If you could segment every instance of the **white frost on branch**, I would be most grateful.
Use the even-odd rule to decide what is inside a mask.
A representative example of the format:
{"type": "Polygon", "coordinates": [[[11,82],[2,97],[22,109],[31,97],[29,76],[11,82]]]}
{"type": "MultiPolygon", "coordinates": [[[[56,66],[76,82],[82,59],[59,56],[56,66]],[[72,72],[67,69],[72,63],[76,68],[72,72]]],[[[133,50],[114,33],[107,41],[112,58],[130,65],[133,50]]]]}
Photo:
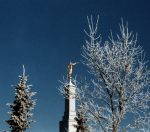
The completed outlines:
{"type": "MultiPolygon", "coordinates": [[[[136,129],[140,125],[145,124],[147,120],[149,120],[150,116],[144,116],[145,114],[148,115],[149,110],[150,96],[150,70],[148,69],[147,62],[144,61],[144,52],[141,46],[137,45],[137,36],[128,30],[128,24],[121,23],[120,28],[120,34],[118,34],[115,40],[111,32],[108,42],[106,40],[104,44],[101,42],[101,38],[99,34],[97,34],[98,28],[98,21],[96,22],[96,26],[94,27],[92,16],[90,20],[88,17],[89,30],[89,34],[86,30],[85,32],[89,38],[86,43],[83,47],[82,55],[84,59],[83,63],[88,67],[89,73],[93,75],[94,79],[92,81],[93,86],[92,88],[93,92],[91,94],[91,98],[85,96],[83,97],[87,99],[86,103],[88,107],[85,107],[86,110],[89,111],[89,115],[98,126],[105,131],[111,131],[115,132],[119,130],[123,130],[127,125],[129,131],[131,127],[136,129]],[[128,118],[127,114],[132,114],[133,117],[130,119],[126,119],[128,118]],[[120,125],[125,122],[126,125],[120,125]],[[133,123],[135,125],[129,125],[133,123]]],[[[84,90],[82,94],[84,95],[84,90]]]]}

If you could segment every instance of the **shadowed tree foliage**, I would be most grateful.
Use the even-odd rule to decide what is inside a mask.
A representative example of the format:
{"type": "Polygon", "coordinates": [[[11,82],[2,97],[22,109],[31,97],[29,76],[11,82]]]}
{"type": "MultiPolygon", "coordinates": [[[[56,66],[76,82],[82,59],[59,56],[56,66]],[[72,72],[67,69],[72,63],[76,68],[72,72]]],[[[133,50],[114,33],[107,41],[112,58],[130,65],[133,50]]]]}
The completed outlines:
{"type": "Polygon", "coordinates": [[[11,130],[11,132],[23,132],[27,129],[30,128],[30,123],[34,121],[31,118],[33,114],[31,112],[35,105],[35,100],[32,99],[32,95],[33,96],[37,93],[33,92],[30,92],[30,86],[32,85],[27,85],[27,76],[25,74],[25,69],[23,65],[23,75],[18,77],[20,78],[20,80],[18,84],[18,85],[15,86],[16,93],[15,94],[15,99],[13,103],[9,104],[8,104],[11,110],[11,111],[7,113],[10,115],[10,119],[6,121],[9,125],[11,130]]]}
{"type": "Polygon", "coordinates": [[[77,128],[77,132],[86,132],[87,128],[86,123],[87,119],[85,118],[83,113],[82,112],[78,112],[77,115],[77,117],[75,119],[77,123],[78,124],[74,126],[77,128]]]}

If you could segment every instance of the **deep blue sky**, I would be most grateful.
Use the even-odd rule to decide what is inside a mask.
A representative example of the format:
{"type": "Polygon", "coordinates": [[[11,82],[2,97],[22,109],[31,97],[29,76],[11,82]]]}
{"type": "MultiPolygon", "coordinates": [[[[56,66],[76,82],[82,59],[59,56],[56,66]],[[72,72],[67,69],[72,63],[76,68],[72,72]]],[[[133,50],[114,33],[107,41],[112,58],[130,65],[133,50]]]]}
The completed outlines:
{"type": "MultiPolygon", "coordinates": [[[[33,91],[38,92],[35,98],[37,98],[37,105],[34,111],[34,118],[36,121],[28,132],[58,132],[58,126],[59,122],[62,118],[64,110],[64,102],[63,98],[59,93],[57,88],[58,88],[60,84],[57,80],[61,80],[63,75],[66,75],[67,71],[67,65],[70,60],[75,61],[79,61],[80,59],[81,48],[85,41],[85,35],[83,31],[87,26],[86,15],[93,15],[95,18],[99,13],[100,17],[100,31],[104,39],[106,38],[111,28],[114,32],[118,31],[118,23],[120,22],[120,18],[122,17],[129,22],[129,28],[138,33],[138,41],[140,45],[142,45],[146,53],[148,60],[150,57],[150,36],[150,4],[149,0],[0,0],[0,132],[4,129],[8,130],[8,126],[3,122],[9,118],[6,112],[10,110],[5,104],[14,100],[14,89],[9,85],[18,83],[18,75],[22,73],[22,64],[25,65],[27,73],[29,76],[29,83],[33,84],[33,91]]],[[[80,76],[86,71],[80,63],[74,72],[80,76]]]]}

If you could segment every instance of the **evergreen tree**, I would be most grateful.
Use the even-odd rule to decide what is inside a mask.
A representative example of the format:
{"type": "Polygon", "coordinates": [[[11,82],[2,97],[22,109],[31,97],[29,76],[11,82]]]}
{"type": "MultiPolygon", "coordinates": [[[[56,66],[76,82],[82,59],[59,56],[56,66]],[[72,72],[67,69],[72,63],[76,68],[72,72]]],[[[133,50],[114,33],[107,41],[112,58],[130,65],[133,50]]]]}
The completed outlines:
{"type": "Polygon", "coordinates": [[[30,92],[30,86],[32,85],[27,85],[27,76],[25,74],[25,69],[23,65],[23,75],[18,77],[20,78],[20,80],[18,84],[18,85],[15,86],[16,93],[15,94],[15,99],[13,103],[9,104],[9,106],[11,110],[12,111],[7,113],[10,115],[10,119],[6,121],[9,125],[11,130],[11,132],[23,132],[27,129],[30,128],[30,123],[34,121],[31,118],[33,114],[31,112],[33,109],[36,103],[35,100],[32,99],[32,95],[33,96],[37,93],[33,92],[30,92]]]}
{"type": "Polygon", "coordinates": [[[87,119],[85,118],[83,113],[82,112],[78,112],[77,115],[77,117],[75,119],[77,123],[78,124],[74,126],[77,128],[77,132],[86,132],[87,128],[86,123],[87,119]]]}

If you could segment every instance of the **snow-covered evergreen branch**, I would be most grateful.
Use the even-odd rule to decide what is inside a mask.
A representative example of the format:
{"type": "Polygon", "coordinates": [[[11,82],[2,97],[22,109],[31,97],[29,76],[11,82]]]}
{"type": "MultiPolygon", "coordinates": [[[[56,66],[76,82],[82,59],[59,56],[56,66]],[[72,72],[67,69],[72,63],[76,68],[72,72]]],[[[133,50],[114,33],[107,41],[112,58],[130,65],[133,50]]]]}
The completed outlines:
{"type": "Polygon", "coordinates": [[[33,97],[36,93],[35,92],[31,92],[30,89],[31,85],[27,85],[27,76],[25,74],[25,69],[23,65],[23,75],[18,77],[20,78],[20,80],[18,84],[15,86],[14,86],[16,91],[15,96],[15,100],[11,103],[8,104],[11,110],[11,111],[7,113],[10,115],[10,119],[6,121],[9,125],[11,130],[11,132],[23,132],[27,129],[30,128],[30,123],[34,121],[31,118],[33,114],[31,112],[36,104],[36,101],[32,99],[32,95],[33,97]]]}

